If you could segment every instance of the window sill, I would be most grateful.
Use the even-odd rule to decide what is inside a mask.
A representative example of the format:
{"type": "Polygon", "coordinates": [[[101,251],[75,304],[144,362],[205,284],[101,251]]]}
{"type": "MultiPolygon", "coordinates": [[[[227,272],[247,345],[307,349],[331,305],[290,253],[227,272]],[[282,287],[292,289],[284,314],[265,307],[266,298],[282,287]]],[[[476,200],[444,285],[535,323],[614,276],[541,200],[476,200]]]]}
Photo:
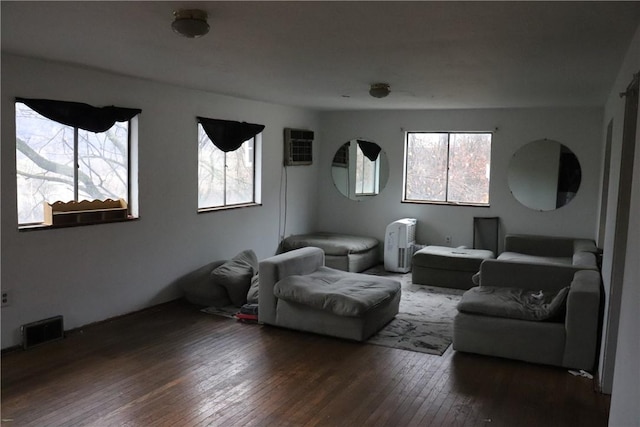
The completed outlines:
{"type": "Polygon", "coordinates": [[[117,219],[105,221],[89,222],[71,224],[55,225],[41,224],[43,223],[29,224],[19,225],[17,229],[21,232],[25,231],[24,232],[40,230],[58,229],[75,227],[90,226],[95,225],[115,223],[136,221],[140,218],[131,216],[125,219],[117,219]]]}
{"type": "Polygon", "coordinates": [[[197,210],[198,214],[212,212],[229,210],[234,209],[244,208],[251,207],[262,206],[262,204],[260,203],[246,203],[244,204],[230,205],[226,206],[206,208],[201,208],[197,210]]]}
{"type": "Polygon", "coordinates": [[[418,204],[440,205],[447,206],[451,206],[474,207],[481,207],[486,208],[491,207],[489,203],[484,204],[484,203],[448,202],[431,201],[411,200],[402,200],[401,203],[418,204]]]}

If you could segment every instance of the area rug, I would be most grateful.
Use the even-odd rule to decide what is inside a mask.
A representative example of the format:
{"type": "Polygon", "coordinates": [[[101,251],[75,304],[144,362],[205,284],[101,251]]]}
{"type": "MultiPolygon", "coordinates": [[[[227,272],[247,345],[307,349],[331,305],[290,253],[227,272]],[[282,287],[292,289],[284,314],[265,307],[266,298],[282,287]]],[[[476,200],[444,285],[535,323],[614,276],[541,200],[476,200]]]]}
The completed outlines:
{"type": "Polygon", "coordinates": [[[451,343],[453,334],[453,319],[457,312],[456,306],[465,290],[411,284],[411,273],[401,274],[388,273],[381,267],[375,267],[365,272],[371,274],[395,277],[402,281],[402,294],[400,303],[399,312],[394,319],[379,332],[368,340],[367,343],[383,346],[437,355],[442,355],[451,343]]]}
{"type": "MultiPolygon", "coordinates": [[[[402,293],[398,315],[378,333],[365,342],[370,344],[437,355],[442,355],[451,343],[452,339],[453,318],[457,312],[456,307],[464,290],[418,285],[411,284],[411,273],[401,274],[386,272],[380,265],[364,272],[370,274],[397,278],[402,281],[402,293]]],[[[238,307],[209,307],[201,310],[206,313],[231,318],[238,312],[238,307]]]]}

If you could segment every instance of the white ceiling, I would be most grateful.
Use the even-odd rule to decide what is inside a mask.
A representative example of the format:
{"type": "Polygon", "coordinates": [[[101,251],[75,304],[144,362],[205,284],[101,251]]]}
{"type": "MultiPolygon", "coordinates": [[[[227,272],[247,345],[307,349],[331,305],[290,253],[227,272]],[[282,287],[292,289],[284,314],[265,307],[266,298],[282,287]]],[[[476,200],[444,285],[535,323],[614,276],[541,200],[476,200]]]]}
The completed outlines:
{"type": "Polygon", "coordinates": [[[324,110],[368,109],[491,108],[603,105],[640,19],[640,2],[401,2],[397,1],[253,2],[147,2],[137,1],[111,2],[95,1],[73,2],[15,2],[1,1],[1,43],[3,52],[63,61],[132,76],[251,99],[324,110]],[[209,13],[210,34],[198,39],[188,39],[171,32],[172,11],[195,6],[209,13]],[[386,99],[374,99],[368,95],[368,86],[375,82],[389,82],[392,92],[386,99]]]}

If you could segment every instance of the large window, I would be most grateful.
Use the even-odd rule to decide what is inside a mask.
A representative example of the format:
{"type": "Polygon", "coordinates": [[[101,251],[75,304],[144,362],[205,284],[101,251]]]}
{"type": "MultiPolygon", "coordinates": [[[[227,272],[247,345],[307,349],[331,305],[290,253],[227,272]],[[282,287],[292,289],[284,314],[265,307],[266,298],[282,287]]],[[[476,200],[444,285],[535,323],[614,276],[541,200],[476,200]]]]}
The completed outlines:
{"type": "Polygon", "coordinates": [[[489,205],[490,162],[492,133],[418,132],[406,132],[404,189],[403,202],[441,203],[479,205],[489,205]]]}
{"type": "MultiPolygon", "coordinates": [[[[259,151],[261,134],[258,134],[238,143],[238,148],[232,147],[226,148],[222,142],[214,143],[201,123],[198,126],[198,210],[206,210],[255,204],[259,203],[259,186],[257,185],[258,167],[257,155],[259,151]]],[[[216,122],[226,124],[223,120],[216,122]]],[[[224,131],[223,134],[220,139],[224,139],[224,131]]]]}
{"type": "MultiPolygon", "coordinates": [[[[19,225],[41,224],[44,219],[44,203],[90,200],[121,199],[128,203],[130,198],[130,185],[132,181],[130,174],[130,136],[131,120],[128,118],[121,122],[101,123],[107,130],[99,132],[94,132],[53,120],[42,115],[22,102],[16,102],[16,154],[18,221],[19,225]]],[[[55,101],[44,101],[49,104],[80,106],[86,110],[96,108],[83,104],[67,103],[55,101]]],[[[71,117],[73,108],[67,108],[60,116],[71,117]]],[[[131,116],[138,113],[132,109],[131,116]]]]}

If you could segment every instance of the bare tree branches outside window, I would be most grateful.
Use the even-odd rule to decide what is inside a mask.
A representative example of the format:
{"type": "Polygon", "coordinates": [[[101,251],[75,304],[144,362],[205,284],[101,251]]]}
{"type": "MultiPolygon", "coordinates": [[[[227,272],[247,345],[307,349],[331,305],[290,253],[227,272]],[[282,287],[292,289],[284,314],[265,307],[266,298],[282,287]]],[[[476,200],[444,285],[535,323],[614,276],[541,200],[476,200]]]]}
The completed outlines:
{"type": "Polygon", "coordinates": [[[456,133],[440,132],[436,133],[416,132],[407,133],[405,160],[405,201],[489,205],[489,192],[492,133],[456,133]]]}
{"type": "Polygon", "coordinates": [[[16,151],[18,224],[42,223],[44,217],[43,202],[52,203],[58,201],[103,200],[108,198],[128,200],[129,178],[128,167],[129,151],[128,135],[129,129],[128,123],[117,123],[110,129],[102,133],[93,133],[61,124],[42,116],[18,101],[15,105],[16,111],[16,151]]]}
{"type": "Polygon", "coordinates": [[[207,136],[202,126],[198,124],[198,209],[216,208],[256,202],[254,189],[255,183],[255,138],[248,139],[235,151],[225,152],[216,147],[207,136]]]}

